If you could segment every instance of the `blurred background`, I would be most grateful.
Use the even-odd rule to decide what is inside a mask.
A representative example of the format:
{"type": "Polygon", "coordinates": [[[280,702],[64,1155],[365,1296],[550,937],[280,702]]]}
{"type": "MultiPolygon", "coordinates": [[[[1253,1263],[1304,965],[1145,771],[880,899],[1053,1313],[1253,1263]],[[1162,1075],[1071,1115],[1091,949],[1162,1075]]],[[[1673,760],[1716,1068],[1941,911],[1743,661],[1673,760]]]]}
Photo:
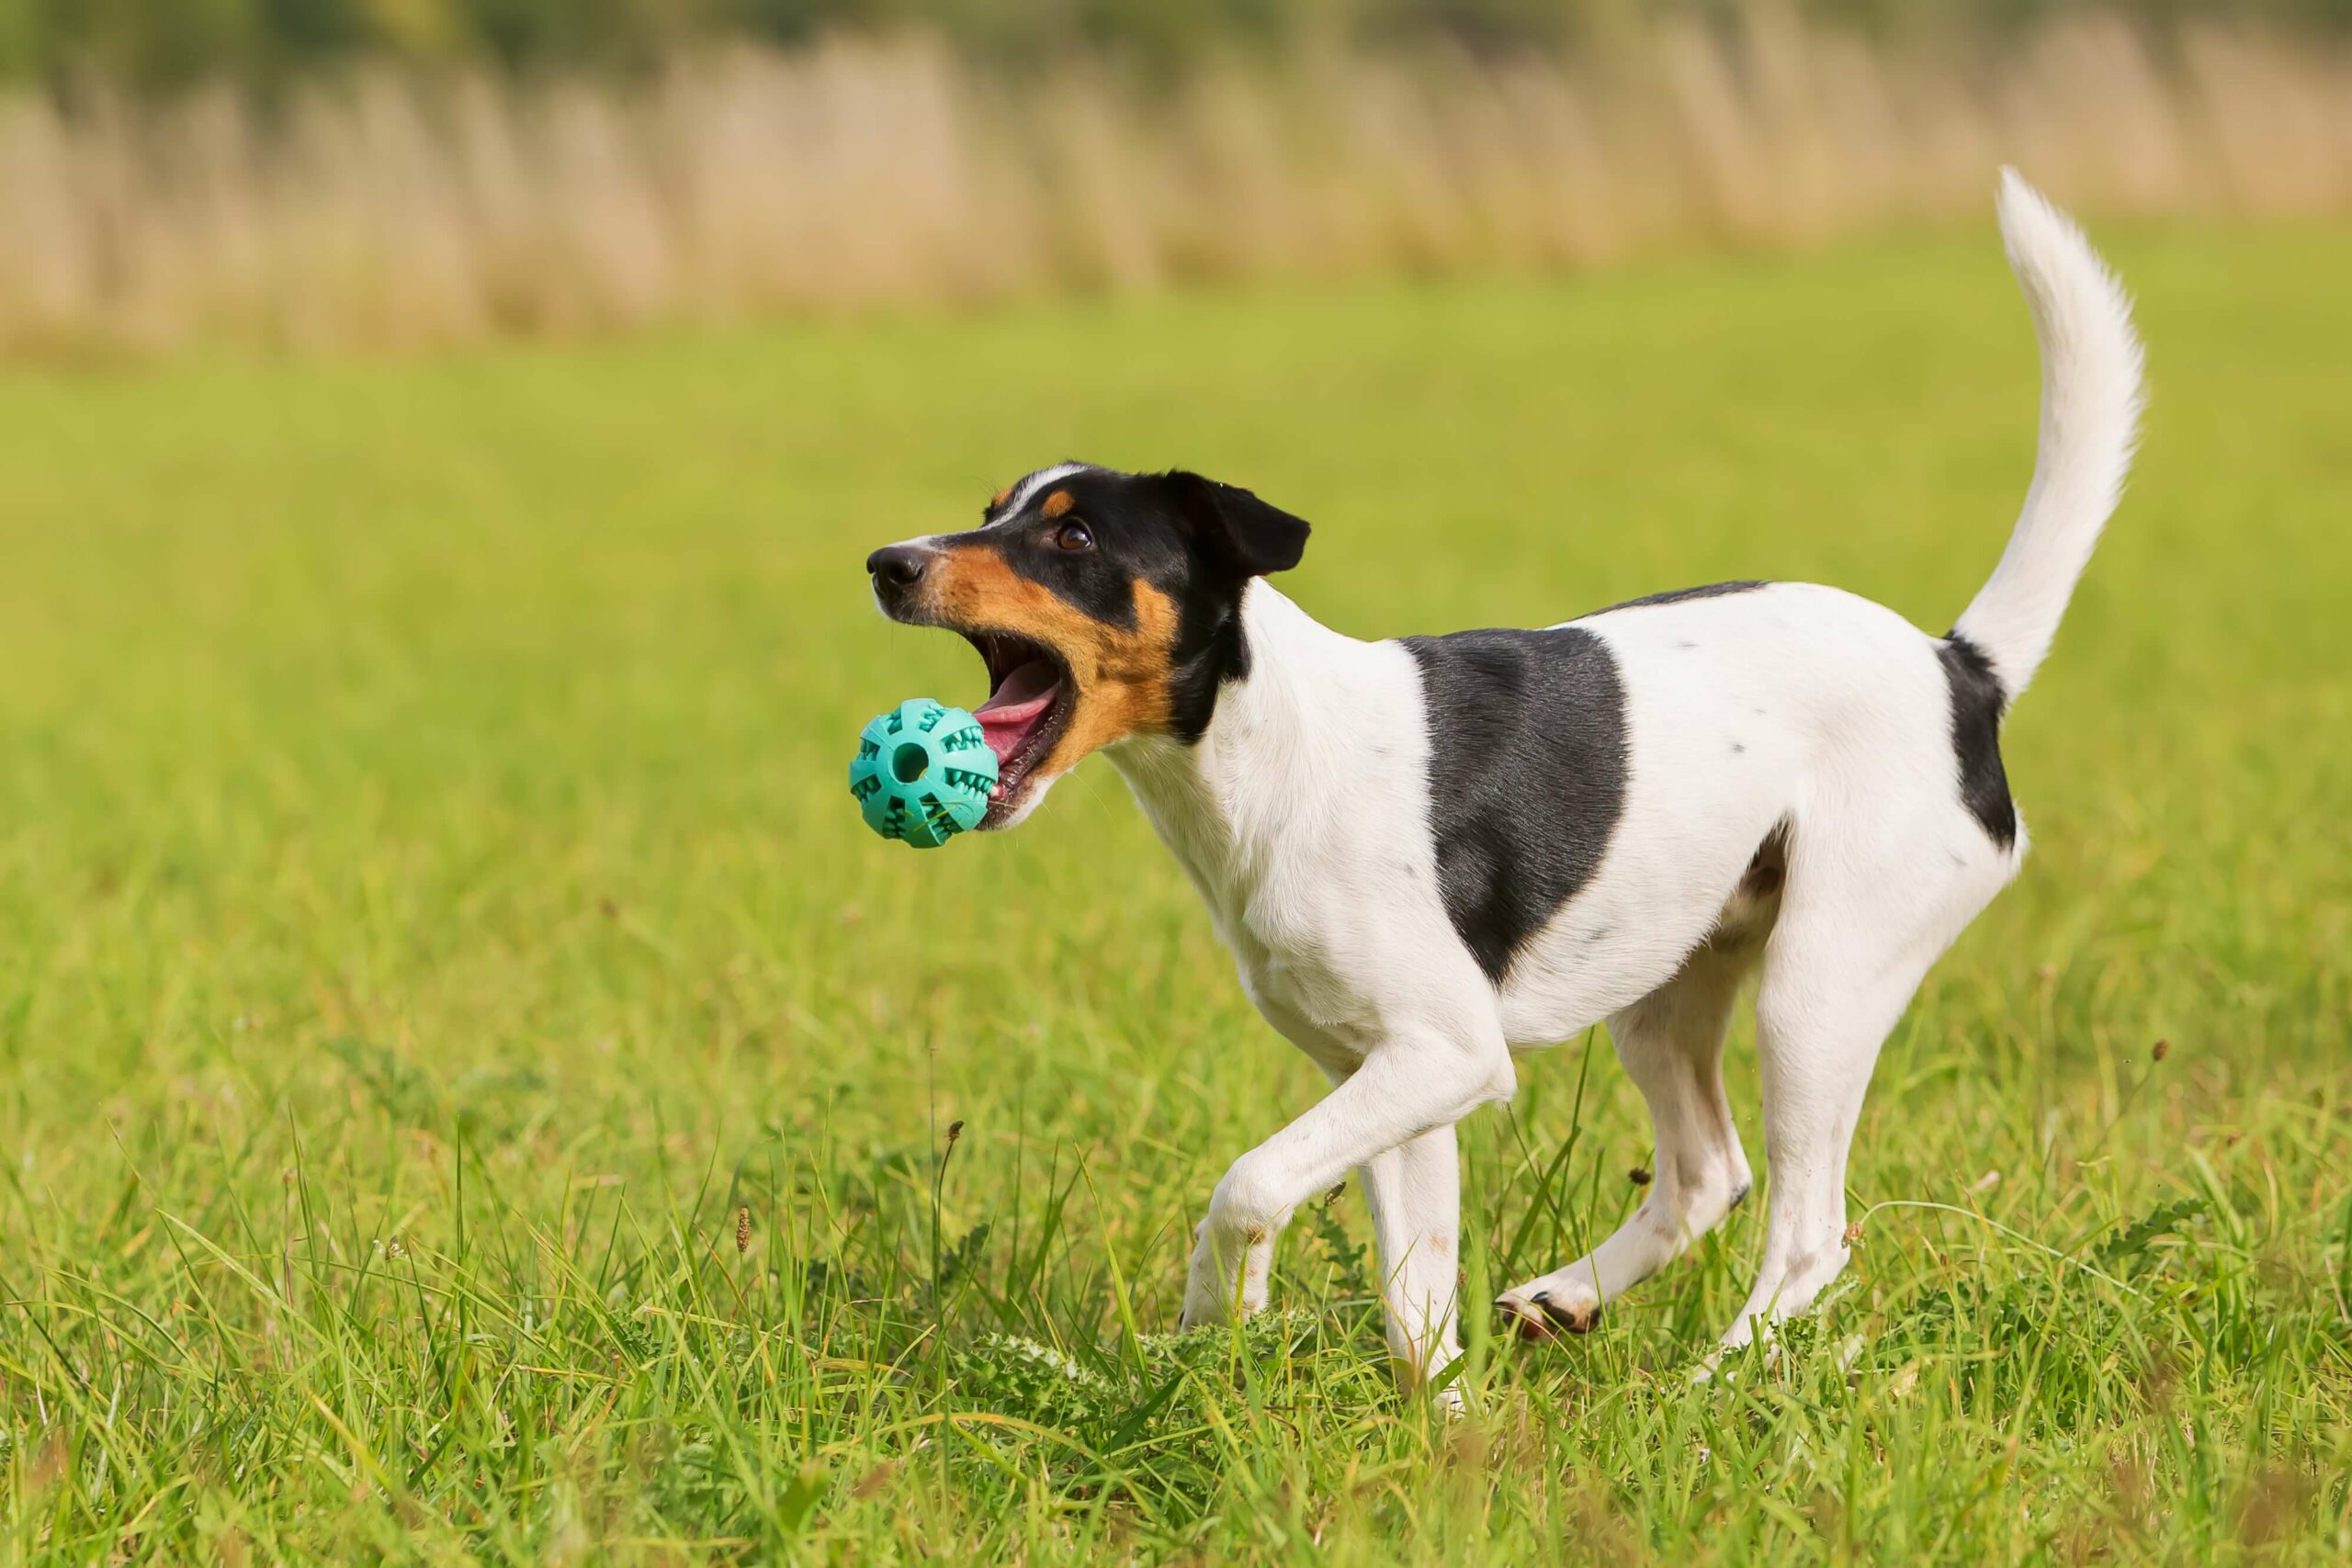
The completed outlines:
{"type": "MultiPolygon", "coordinates": [[[[0,1562],[1787,1562],[2352,1561],[2352,0],[0,0],[0,1562]],[[1252,1012],[1198,900],[1103,761],[1084,762],[1027,826],[918,855],[865,833],[844,785],[858,726],[911,694],[976,703],[984,674],[961,639],[881,622],[860,565],[875,545],[969,523],[997,486],[1058,457],[1209,472],[1312,520],[1316,539],[1282,590],[1351,635],[1546,624],[1650,591],[1748,577],[1836,582],[1940,632],[1992,568],[2033,468],[2036,354],[1992,220],[2004,161],[2075,209],[2136,297],[2154,390],[2141,462],[2044,670],[2001,739],[2035,849],[2021,876],[1939,963],[1882,1056],[1848,1179],[1868,1235],[1828,1326],[1729,1391],[1685,1378],[1747,1295],[1764,1207],[1754,1201],[1573,1344],[1511,1351],[1470,1314],[1475,1421],[1448,1427],[1395,1393],[1358,1198],[1301,1213],[1249,1354],[1174,1329],[1191,1227],[1223,1169],[1327,1088],[1252,1012]]],[[[1468,1300],[1573,1257],[1634,1210],[1655,1156],[1645,1111],[1598,1030],[1522,1066],[1520,1098],[1464,1124],[1468,1300]]],[[[1751,1029],[1737,1021],[1725,1074],[1750,1157],[1765,1172],[1751,1029]]]]}
{"type": "Polygon", "coordinates": [[[1269,277],[1575,267],[1694,245],[1792,245],[1865,228],[1979,219],[1990,165],[2016,160],[2061,197],[2097,213],[2333,213],[2352,205],[2352,0],[0,0],[0,350],[37,354],[203,341],[375,346],[607,329],[666,319],[945,303],[1269,277]]]}

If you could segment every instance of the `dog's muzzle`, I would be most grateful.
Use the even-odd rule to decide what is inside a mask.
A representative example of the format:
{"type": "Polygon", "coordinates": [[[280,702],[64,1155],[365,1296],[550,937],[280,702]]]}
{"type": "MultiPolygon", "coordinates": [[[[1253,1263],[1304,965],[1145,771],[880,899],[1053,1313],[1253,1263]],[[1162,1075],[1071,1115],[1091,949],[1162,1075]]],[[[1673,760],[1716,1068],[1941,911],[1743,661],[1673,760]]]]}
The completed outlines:
{"type": "Polygon", "coordinates": [[[900,544],[875,550],[867,557],[866,567],[877,603],[887,614],[897,619],[907,611],[932,562],[932,552],[920,546],[900,544]]]}

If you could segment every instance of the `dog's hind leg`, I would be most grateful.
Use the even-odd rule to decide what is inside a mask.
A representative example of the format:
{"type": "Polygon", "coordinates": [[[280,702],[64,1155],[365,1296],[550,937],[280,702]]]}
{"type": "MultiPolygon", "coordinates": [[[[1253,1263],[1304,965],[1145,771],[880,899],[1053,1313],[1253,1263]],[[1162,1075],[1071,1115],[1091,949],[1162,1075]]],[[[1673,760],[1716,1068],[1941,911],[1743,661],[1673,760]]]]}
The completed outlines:
{"type": "Polygon", "coordinates": [[[1752,1292],[1722,1343],[1735,1349],[1776,1321],[1806,1312],[1847,1265],[1845,1179],[1849,1150],[1877,1054],[1933,959],[1921,958],[1865,964],[1777,955],[1768,966],[1757,1010],[1770,1191],[1764,1249],[1752,1292]]]}
{"type": "Polygon", "coordinates": [[[1815,1305],[1849,1260],[1844,1190],[1849,1151],[1877,1055],[1931,964],[2007,880],[2017,862],[1962,818],[1957,825],[1934,817],[1905,823],[1878,840],[1826,833],[1836,851],[1810,860],[1801,840],[1789,869],[1787,906],[1768,947],[1758,1000],[1758,1032],[1770,1191],[1764,1247],[1753,1290],[1722,1342],[1730,1350],[1815,1305]]]}
{"type": "Polygon", "coordinates": [[[1755,892],[1736,900],[1725,924],[1664,987],[1608,1020],[1611,1035],[1629,1076],[1645,1094],[1654,1122],[1654,1181],[1635,1214],[1587,1256],[1505,1292],[1496,1303],[1500,1314],[1525,1337],[1544,1338],[1560,1330],[1582,1334],[1591,1326],[1603,1304],[1666,1265],[1719,1223],[1749,1190],[1749,1171],[1724,1091],[1720,1062],[1729,1017],[1740,982],[1754,966],[1769,925],[1780,873],[1777,864],[1749,874],[1755,892]]]}

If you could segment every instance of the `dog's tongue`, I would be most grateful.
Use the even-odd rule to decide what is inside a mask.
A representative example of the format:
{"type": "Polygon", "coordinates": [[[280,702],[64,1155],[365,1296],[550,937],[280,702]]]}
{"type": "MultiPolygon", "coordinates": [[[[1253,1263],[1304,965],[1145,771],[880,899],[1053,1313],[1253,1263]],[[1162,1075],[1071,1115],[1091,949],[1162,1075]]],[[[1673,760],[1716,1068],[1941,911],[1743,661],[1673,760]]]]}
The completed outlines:
{"type": "Polygon", "coordinates": [[[1049,710],[1059,687],[1054,666],[1042,659],[1022,665],[1008,674],[984,705],[975,711],[988,743],[1001,765],[1007,761],[1049,710]]]}

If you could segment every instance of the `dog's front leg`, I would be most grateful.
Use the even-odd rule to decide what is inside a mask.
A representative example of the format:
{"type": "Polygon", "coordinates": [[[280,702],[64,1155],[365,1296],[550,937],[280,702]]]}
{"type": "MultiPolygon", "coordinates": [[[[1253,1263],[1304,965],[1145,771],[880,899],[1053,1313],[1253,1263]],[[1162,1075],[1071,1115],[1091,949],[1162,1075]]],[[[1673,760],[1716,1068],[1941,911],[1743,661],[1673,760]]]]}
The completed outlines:
{"type": "Polygon", "coordinates": [[[1516,1085],[1511,1062],[1498,1032],[1482,1032],[1475,1040],[1431,1029],[1393,1032],[1333,1093],[1233,1166],[1213,1193],[1207,1217],[1196,1230],[1182,1318],[1187,1328],[1264,1305],[1273,1239],[1299,1203],[1327,1190],[1352,1169],[1363,1169],[1381,1237],[1394,1343],[1418,1377],[1450,1359],[1453,1282],[1450,1266],[1442,1292],[1431,1285],[1431,1251],[1422,1233],[1442,1230],[1450,1246],[1459,1214],[1452,1124],[1482,1104],[1510,1097],[1516,1085]]]}
{"type": "MultiPolygon", "coordinates": [[[[1358,1170],[1373,1221],[1381,1270],[1386,1337],[1401,1382],[1418,1388],[1460,1356],[1455,1320],[1459,1292],[1460,1169],[1455,1132],[1451,1125],[1431,1130],[1365,1162],[1358,1170]]],[[[1460,1396],[1449,1389],[1446,1403],[1458,1408],[1460,1396]]]]}

